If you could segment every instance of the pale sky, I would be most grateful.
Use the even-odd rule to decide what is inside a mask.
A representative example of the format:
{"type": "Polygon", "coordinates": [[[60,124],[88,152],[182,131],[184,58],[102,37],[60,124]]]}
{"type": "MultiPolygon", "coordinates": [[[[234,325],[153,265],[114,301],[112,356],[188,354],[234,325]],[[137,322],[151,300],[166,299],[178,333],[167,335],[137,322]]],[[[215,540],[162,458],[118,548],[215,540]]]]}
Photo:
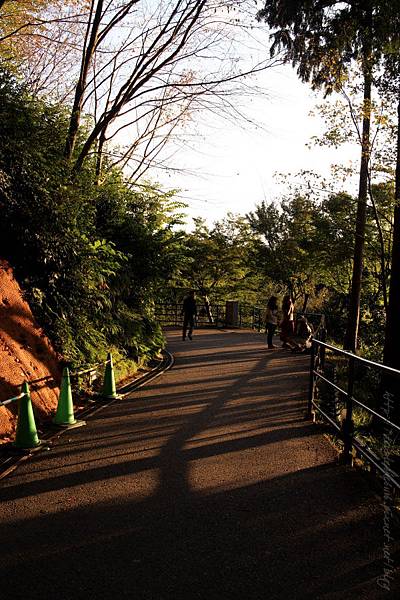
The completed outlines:
{"type": "MultiPolygon", "coordinates": [[[[246,110],[249,116],[262,123],[262,128],[230,124],[215,116],[205,114],[196,126],[197,133],[190,145],[177,151],[171,160],[172,166],[187,169],[191,174],[173,172],[168,175],[160,174],[156,175],[163,185],[170,188],[178,187],[182,190],[181,196],[189,205],[187,212],[190,221],[193,216],[203,217],[210,223],[224,217],[228,211],[243,214],[250,211],[264,199],[269,200],[278,199],[284,188],[274,178],[274,173],[295,173],[303,169],[313,170],[324,176],[329,176],[331,164],[358,160],[358,149],[353,147],[334,149],[314,147],[310,149],[305,146],[312,136],[320,133],[324,124],[318,117],[309,116],[309,112],[323,99],[321,94],[318,98],[307,84],[301,83],[290,66],[273,68],[258,76],[258,81],[269,91],[269,98],[259,98],[248,104],[246,110]]],[[[350,193],[357,193],[354,181],[345,186],[350,193]]]]}

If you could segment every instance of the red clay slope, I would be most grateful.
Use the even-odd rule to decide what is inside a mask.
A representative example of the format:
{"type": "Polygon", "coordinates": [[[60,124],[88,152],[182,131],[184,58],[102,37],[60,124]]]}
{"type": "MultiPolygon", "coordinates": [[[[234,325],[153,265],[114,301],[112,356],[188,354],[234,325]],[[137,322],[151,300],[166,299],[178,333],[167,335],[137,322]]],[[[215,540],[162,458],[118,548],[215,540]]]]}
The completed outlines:
{"type": "MultiPolygon", "coordinates": [[[[60,379],[60,368],[56,354],[42,330],[35,321],[28,304],[23,298],[23,293],[13,275],[13,271],[5,261],[0,260],[0,401],[17,395],[20,391],[20,387],[23,381],[43,380],[31,386],[31,394],[35,417],[39,420],[49,415],[56,407],[59,390],[58,386],[60,379]]],[[[12,438],[15,430],[16,421],[17,403],[15,402],[4,407],[0,405],[0,443],[7,441],[12,438]]]]}

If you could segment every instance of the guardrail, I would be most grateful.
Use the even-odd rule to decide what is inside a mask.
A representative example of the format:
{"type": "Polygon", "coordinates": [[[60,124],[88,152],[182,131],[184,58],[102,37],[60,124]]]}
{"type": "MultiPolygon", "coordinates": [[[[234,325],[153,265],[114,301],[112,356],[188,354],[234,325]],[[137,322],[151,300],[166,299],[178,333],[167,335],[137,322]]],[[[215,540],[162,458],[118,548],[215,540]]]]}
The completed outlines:
{"type": "MultiPolygon", "coordinates": [[[[217,328],[222,327],[243,327],[255,329],[259,331],[264,327],[264,318],[265,308],[242,303],[238,303],[237,310],[229,314],[229,309],[226,304],[218,303],[210,306],[208,315],[205,307],[198,303],[198,313],[196,323],[197,327],[213,327],[217,328]]],[[[161,304],[156,307],[156,318],[163,326],[182,326],[183,322],[182,307],[183,303],[170,303],[168,304],[161,304]]]]}
{"type": "Polygon", "coordinates": [[[353,449],[366,459],[374,469],[380,472],[388,482],[398,490],[400,489],[400,475],[392,468],[393,452],[399,444],[395,444],[400,437],[400,426],[390,418],[394,406],[392,394],[384,391],[384,377],[394,378],[400,382],[400,372],[382,364],[371,361],[317,339],[313,339],[312,343],[307,417],[313,418],[317,412],[336,432],[343,443],[342,460],[346,463],[352,463],[353,449]],[[355,397],[357,385],[363,388],[363,397],[367,392],[367,398],[362,401],[355,397]],[[367,424],[356,426],[354,416],[356,410],[359,410],[358,420],[367,424]],[[327,360],[328,354],[338,358],[337,363],[327,360]],[[367,405],[374,402],[380,404],[379,408],[367,405]],[[385,427],[390,433],[381,430],[385,427]]]}
{"type": "Polygon", "coordinates": [[[16,396],[5,400],[4,401],[0,401],[0,406],[6,406],[6,405],[18,400],[22,399],[26,394],[27,393],[23,392],[16,396]]]}
{"type": "MultiPolygon", "coordinates": [[[[211,327],[220,328],[229,327],[248,328],[260,331],[265,328],[265,307],[238,302],[230,301],[224,303],[210,304],[208,317],[206,307],[199,302],[198,305],[198,315],[196,321],[196,327],[211,327]],[[229,304],[237,304],[236,310],[229,310],[229,304]]],[[[182,307],[183,303],[166,303],[157,305],[155,312],[156,318],[161,325],[166,326],[182,326],[183,322],[182,307]]],[[[321,313],[296,312],[297,317],[302,316],[306,316],[316,333],[325,328],[325,316],[321,313]]]]}
{"type": "MultiPolygon", "coordinates": [[[[118,398],[114,375],[112,355],[109,352],[107,359],[88,368],[70,374],[67,366],[63,370],[57,408],[53,421],[54,425],[62,429],[68,429],[74,427],[78,427],[85,424],[86,422],[75,419],[74,412],[70,377],[77,377],[87,374],[91,374],[97,371],[100,366],[105,366],[103,387],[100,397],[110,400],[118,398]]],[[[22,450],[30,450],[38,447],[41,443],[38,437],[31,399],[29,386],[38,382],[52,380],[51,376],[43,378],[23,382],[21,393],[13,397],[0,401],[0,406],[6,406],[14,402],[18,401],[18,414],[15,441],[11,444],[14,448],[22,450]]]]}

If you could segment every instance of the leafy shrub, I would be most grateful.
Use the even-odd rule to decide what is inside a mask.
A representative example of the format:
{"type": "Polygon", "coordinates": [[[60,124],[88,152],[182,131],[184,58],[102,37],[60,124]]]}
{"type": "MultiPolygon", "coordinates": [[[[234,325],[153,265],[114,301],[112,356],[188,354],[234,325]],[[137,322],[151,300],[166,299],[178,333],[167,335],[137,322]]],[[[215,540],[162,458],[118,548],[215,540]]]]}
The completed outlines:
{"type": "Polygon", "coordinates": [[[170,215],[177,207],[173,200],[173,193],[162,193],[149,185],[138,195],[125,184],[121,173],[113,171],[102,187],[97,186],[94,169],[90,162],[85,170],[73,178],[62,153],[68,124],[65,108],[33,97],[8,72],[0,70],[0,208],[2,216],[0,223],[0,254],[12,264],[35,313],[56,347],[68,361],[75,365],[92,363],[104,359],[108,350],[114,347],[119,354],[141,361],[156,354],[164,343],[162,333],[152,315],[157,287],[161,279],[167,278],[176,258],[176,245],[180,235],[173,232],[174,218],[170,215]]]}

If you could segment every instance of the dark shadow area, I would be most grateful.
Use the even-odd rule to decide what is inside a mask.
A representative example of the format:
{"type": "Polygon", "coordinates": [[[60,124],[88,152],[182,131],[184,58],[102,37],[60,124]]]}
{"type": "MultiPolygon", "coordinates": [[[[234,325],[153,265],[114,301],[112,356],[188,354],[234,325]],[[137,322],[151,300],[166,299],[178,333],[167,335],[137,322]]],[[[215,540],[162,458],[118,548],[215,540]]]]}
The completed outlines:
{"type": "MultiPolygon", "coordinates": [[[[1,562],[2,588],[5,598],[25,599],[29,581],[29,596],[32,600],[52,597],[62,600],[134,598],[139,600],[189,598],[210,599],[252,599],[273,598],[279,599],[350,598],[376,599],[388,597],[375,583],[382,572],[381,517],[366,507],[371,492],[360,474],[332,465],[304,470],[254,485],[232,490],[215,490],[209,495],[191,495],[174,507],[172,501],[165,505],[161,496],[141,502],[130,501],[128,495],[105,504],[93,502],[83,508],[65,508],[64,512],[21,522],[18,527],[4,525],[0,527],[1,540],[10,550],[1,562]]],[[[397,582],[393,582],[392,593],[399,589],[397,582]]],[[[398,559],[398,550],[392,557],[398,559]]]]}
{"type": "MultiPolygon", "coordinates": [[[[206,405],[204,409],[190,417],[186,424],[169,439],[162,449],[160,455],[160,480],[158,493],[165,503],[172,500],[175,508],[179,499],[185,499],[191,492],[187,470],[188,452],[184,450],[185,444],[200,432],[207,429],[210,423],[215,420],[228,403],[242,398],[244,393],[251,395],[249,388],[254,374],[264,371],[270,359],[267,355],[254,361],[252,368],[248,370],[238,379],[225,386],[219,394],[206,405]]],[[[201,448],[201,457],[209,456],[208,451],[214,454],[244,449],[258,444],[263,445],[271,442],[271,431],[266,435],[252,436],[230,442],[224,442],[220,444],[211,444],[205,448],[201,448]]],[[[284,436],[284,430],[280,429],[279,434],[284,436]]],[[[243,415],[240,415],[241,423],[245,420],[243,415]]]]}
{"type": "MultiPolygon", "coordinates": [[[[160,450],[159,456],[142,458],[134,456],[142,452],[111,453],[112,458],[126,457],[132,459],[121,462],[113,463],[106,466],[91,468],[87,465],[98,462],[98,459],[78,462],[74,464],[87,467],[75,472],[28,482],[23,485],[8,486],[0,491],[0,497],[2,501],[32,496],[98,481],[107,481],[117,477],[126,476],[156,468],[161,471],[160,492],[163,503],[171,502],[175,505],[180,497],[190,495],[191,492],[187,477],[188,462],[231,452],[235,452],[282,441],[296,437],[312,436],[318,433],[308,424],[295,428],[280,428],[266,433],[215,443],[211,443],[206,437],[202,441],[207,443],[196,448],[183,448],[184,443],[201,430],[201,419],[182,429],[178,434],[174,434],[164,446],[146,447],[146,452],[156,449],[160,450]]],[[[100,460],[105,460],[103,455],[100,460]]]]}

